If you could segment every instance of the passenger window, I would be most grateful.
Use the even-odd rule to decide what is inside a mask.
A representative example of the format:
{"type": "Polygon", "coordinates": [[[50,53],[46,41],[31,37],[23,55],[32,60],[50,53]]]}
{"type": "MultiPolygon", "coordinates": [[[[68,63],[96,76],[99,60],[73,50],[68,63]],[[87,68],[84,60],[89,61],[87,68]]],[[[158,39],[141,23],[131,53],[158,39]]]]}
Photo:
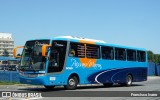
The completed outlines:
{"type": "Polygon", "coordinates": [[[70,43],[69,56],[71,57],[75,57],[84,58],[85,56],[85,48],[84,44],[78,43],[70,43]]]}
{"type": "Polygon", "coordinates": [[[115,56],[116,60],[126,60],[126,54],[125,49],[119,48],[115,48],[115,56]]]}
{"type": "Polygon", "coordinates": [[[136,51],[134,50],[127,50],[127,60],[130,61],[136,61],[136,51]]]}
{"type": "Polygon", "coordinates": [[[113,60],[114,58],[114,52],[113,47],[102,47],[102,59],[104,59],[113,60]]]}
{"type": "Polygon", "coordinates": [[[86,57],[89,58],[99,59],[100,57],[100,52],[99,54],[100,48],[100,46],[88,44],[86,46],[86,57]]]}
{"type": "Polygon", "coordinates": [[[137,51],[137,57],[139,62],[145,62],[146,60],[146,53],[143,51],[137,51]]]}

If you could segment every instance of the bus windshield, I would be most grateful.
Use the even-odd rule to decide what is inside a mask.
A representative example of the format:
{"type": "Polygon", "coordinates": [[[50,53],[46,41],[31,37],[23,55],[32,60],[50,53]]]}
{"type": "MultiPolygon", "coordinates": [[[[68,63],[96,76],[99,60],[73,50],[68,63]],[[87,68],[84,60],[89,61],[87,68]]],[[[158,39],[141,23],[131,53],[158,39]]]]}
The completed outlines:
{"type": "Polygon", "coordinates": [[[36,71],[45,70],[45,64],[46,58],[42,56],[42,46],[46,44],[49,44],[50,41],[48,40],[35,40],[33,41],[27,41],[24,48],[22,55],[21,62],[21,67],[20,69],[25,71],[27,70],[31,71],[29,70],[36,71]]]}

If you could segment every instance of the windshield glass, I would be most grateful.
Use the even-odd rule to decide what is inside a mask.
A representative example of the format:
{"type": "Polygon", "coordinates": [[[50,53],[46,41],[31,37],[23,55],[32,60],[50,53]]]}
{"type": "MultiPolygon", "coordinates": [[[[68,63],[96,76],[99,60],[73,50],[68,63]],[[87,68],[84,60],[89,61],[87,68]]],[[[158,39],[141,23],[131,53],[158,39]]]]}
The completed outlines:
{"type": "Polygon", "coordinates": [[[22,55],[21,62],[21,70],[31,70],[35,71],[40,70],[45,70],[45,64],[46,58],[44,57],[42,57],[42,46],[45,44],[49,44],[49,40],[36,40],[32,41],[27,41],[24,48],[22,55]]]}

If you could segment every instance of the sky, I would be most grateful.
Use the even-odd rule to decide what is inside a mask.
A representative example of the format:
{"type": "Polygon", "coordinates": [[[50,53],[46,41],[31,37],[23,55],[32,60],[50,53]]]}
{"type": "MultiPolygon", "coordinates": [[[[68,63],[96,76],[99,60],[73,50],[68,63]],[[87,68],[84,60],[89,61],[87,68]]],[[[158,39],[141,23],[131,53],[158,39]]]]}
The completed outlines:
{"type": "Polygon", "coordinates": [[[0,32],[12,33],[13,38],[15,42],[15,46],[19,46],[24,45],[27,40],[35,39],[40,38],[49,38],[57,36],[74,36],[95,39],[99,40],[103,40],[108,43],[112,44],[116,44],[126,46],[142,48],[145,48],[152,51],[156,54],[160,54],[160,5],[160,0],[0,0],[0,32]]]}

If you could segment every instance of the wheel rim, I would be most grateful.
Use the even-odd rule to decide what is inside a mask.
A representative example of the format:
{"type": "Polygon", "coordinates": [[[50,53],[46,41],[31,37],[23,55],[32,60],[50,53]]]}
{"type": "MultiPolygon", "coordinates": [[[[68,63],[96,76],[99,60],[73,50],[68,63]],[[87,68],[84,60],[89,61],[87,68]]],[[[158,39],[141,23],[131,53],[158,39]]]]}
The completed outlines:
{"type": "Polygon", "coordinates": [[[131,85],[132,81],[132,77],[130,76],[128,76],[127,79],[127,84],[130,85],[131,85]]]}
{"type": "Polygon", "coordinates": [[[70,79],[69,81],[69,85],[73,87],[74,85],[75,87],[75,80],[74,79],[70,79]]]}

